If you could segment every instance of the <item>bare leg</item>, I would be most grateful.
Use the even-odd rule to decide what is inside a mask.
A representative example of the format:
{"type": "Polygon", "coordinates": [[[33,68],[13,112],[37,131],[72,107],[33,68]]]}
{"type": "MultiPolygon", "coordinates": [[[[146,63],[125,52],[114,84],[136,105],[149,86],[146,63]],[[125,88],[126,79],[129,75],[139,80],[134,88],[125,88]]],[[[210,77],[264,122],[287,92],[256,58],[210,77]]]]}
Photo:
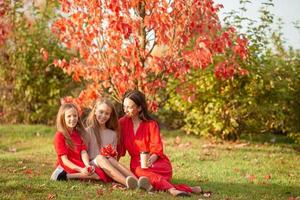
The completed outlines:
{"type": "Polygon", "coordinates": [[[75,173],[71,174],[67,174],[67,178],[68,180],[71,179],[92,179],[99,180],[99,176],[95,173],[89,176],[85,174],[79,173],[75,173]]]}
{"type": "Polygon", "coordinates": [[[168,188],[168,192],[173,196],[190,196],[190,194],[186,192],[179,190],[178,190],[174,188],[170,188],[169,190],[168,188]]]}
{"type": "Polygon", "coordinates": [[[102,168],[108,176],[109,176],[114,180],[126,186],[126,176],[123,175],[119,170],[114,167],[108,159],[103,156],[98,155],[96,158],[96,163],[97,161],[98,166],[102,168]]]}
{"type": "Polygon", "coordinates": [[[192,192],[196,194],[201,194],[202,192],[202,188],[199,186],[193,186],[195,187],[190,187],[192,188],[192,192]]]}
{"type": "Polygon", "coordinates": [[[126,177],[131,176],[135,178],[137,181],[138,179],[130,170],[120,163],[115,159],[111,157],[108,159],[111,164],[112,165],[120,172],[126,177]]]}

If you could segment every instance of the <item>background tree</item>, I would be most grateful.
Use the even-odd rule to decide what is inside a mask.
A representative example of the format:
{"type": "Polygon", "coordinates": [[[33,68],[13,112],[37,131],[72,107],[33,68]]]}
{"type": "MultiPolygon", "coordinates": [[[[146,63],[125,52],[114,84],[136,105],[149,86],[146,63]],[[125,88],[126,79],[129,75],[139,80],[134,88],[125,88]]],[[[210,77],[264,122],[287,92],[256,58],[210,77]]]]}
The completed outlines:
{"type": "MultiPolygon", "coordinates": [[[[243,76],[237,77],[223,81],[216,79],[207,71],[195,71],[189,74],[184,85],[177,80],[169,81],[166,89],[168,94],[167,100],[160,116],[164,115],[164,122],[172,125],[176,128],[180,127],[188,133],[206,136],[218,137],[224,139],[238,139],[243,134],[278,133],[287,134],[299,140],[300,136],[300,129],[298,121],[299,117],[299,96],[300,92],[299,83],[300,79],[299,50],[284,47],[284,43],[280,26],[275,25],[276,20],[274,15],[269,11],[273,5],[273,0],[267,0],[261,4],[260,12],[262,17],[257,21],[243,17],[241,17],[251,2],[247,0],[241,2],[240,10],[229,12],[225,21],[228,27],[232,25],[246,32],[249,40],[248,49],[248,55],[246,61],[239,63],[250,72],[248,76],[243,76]],[[182,98],[181,92],[187,93],[190,90],[190,98],[182,98]],[[174,120],[174,116],[179,116],[178,120],[174,120]],[[182,123],[171,123],[175,121],[182,123]],[[172,113],[171,110],[177,114],[172,113]]],[[[227,59],[227,55],[223,55],[226,57],[218,57],[218,59],[227,59]]],[[[278,24],[284,23],[279,20],[278,24]]]]}
{"type": "Polygon", "coordinates": [[[69,95],[76,86],[60,69],[51,67],[53,58],[61,57],[63,56],[67,58],[69,54],[62,47],[58,45],[57,39],[51,34],[49,23],[50,19],[55,15],[54,10],[56,5],[52,2],[40,1],[8,2],[0,2],[0,14],[0,43],[2,42],[0,49],[0,110],[1,114],[0,123],[52,123],[59,107],[59,100],[61,96],[69,95]],[[3,31],[1,24],[4,20],[8,25],[3,31]],[[49,53],[40,48],[47,46],[49,53]]]}
{"type": "Polygon", "coordinates": [[[192,71],[205,68],[214,61],[214,56],[225,54],[231,55],[215,63],[215,73],[217,77],[225,79],[231,78],[242,70],[238,61],[246,59],[246,41],[243,37],[236,35],[235,29],[231,27],[223,29],[217,15],[220,5],[213,5],[213,0],[178,0],[174,1],[158,0],[134,0],[130,1],[92,0],[60,0],[62,16],[53,23],[52,30],[66,47],[78,52],[78,56],[74,57],[68,63],[62,60],[58,60],[54,63],[60,67],[77,81],[85,79],[88,83],[86,88],[75,101],[79,104],[84,104],[105,93],[110,93],[118,102],[126,90],[136,88],[144,91],[150,100],[150,106],[154,111],[158,105],[154,98],[160,88],[165,88],[167,77],[173,77],[184,83],[185,76],[192,71]]]}

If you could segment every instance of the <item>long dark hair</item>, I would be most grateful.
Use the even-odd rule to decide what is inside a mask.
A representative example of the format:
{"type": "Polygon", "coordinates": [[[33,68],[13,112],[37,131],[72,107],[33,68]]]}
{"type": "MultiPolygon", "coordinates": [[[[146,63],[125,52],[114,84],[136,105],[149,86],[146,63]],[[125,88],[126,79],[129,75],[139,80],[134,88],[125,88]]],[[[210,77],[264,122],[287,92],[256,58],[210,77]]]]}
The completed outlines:
{"type": "Polygon", "coordinates": [[[124,106],[124,102],[125,98],[127,98],[131,100],[139,107],[141,107],[141,109],[139,113],[139,118],[144,121],[153,120],[153,119],[149,114],[147,105],[145,95],[141,92],[138,90],[130,90],[132,91],[127,91],[125,94],[122,102],[124,106]]]}

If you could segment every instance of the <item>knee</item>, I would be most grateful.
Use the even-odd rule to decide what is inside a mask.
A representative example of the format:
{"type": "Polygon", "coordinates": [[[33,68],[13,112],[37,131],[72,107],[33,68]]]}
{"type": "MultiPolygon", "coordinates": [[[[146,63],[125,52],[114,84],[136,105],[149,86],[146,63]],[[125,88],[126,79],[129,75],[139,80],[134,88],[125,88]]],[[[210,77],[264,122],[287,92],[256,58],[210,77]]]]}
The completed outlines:
{"type": "Polygon", "coordinates": [[[96,160],[96,162],[100,167],[102,162],[103,163],[107,161],[106,157],[105,157],[101,155],[97,155],[96,160]]]}
{"type": "Polygon", "coordinates": [[[147,170],[146,169],[142,169],[140,166],[135,169],[135,174],[138,176],[145,176],[147,174],[147,170]]]}

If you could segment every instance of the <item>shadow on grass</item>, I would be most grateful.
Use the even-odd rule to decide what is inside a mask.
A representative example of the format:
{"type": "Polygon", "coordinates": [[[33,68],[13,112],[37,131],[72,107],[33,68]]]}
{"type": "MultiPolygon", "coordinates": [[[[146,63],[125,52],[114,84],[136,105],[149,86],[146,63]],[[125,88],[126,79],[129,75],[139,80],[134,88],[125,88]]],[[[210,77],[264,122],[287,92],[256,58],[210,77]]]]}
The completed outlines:
{"type": "Polygon", "coordinates": [[[179,130],[177,130],[161,129],[161,132],[164,137],[171,138],[176,138],[178,136],[183,137],[181,136],[185,136],[193,139],[198,139],[203,138],[198,135],[192,134],[187,134],[183,132],[184,131],[177,129],[179,130]]]}
{"type": "Polygon", "coordinates": [[[187,184],[193,186],[200,185],[204,192],[208,191],[212,192],[212,198],[214,199],[227,198],[232,199],[230,198],[236,199],[234,198],[241,199],[287,199],[290,197],[296,197],[300,196],[300,186],[292,185],[281,185],[269,183],[236,183],[216,182],[212,182],[208,181],[199,183],[199,182],[192,181],[181,179],[173,179],[173,183],[178,184],[187,184]]]}
{"type": "Polygon", "coordinates": [[[245,140],[255,144],[263,144],[267,143],[274,144],[286,144],[290,145],[295,144],[294,140],[290,138],[285,135],[277,134],[265,133],[263,134],[252,134],[242,135],[241,138],[243,140],[245,140]]]}

